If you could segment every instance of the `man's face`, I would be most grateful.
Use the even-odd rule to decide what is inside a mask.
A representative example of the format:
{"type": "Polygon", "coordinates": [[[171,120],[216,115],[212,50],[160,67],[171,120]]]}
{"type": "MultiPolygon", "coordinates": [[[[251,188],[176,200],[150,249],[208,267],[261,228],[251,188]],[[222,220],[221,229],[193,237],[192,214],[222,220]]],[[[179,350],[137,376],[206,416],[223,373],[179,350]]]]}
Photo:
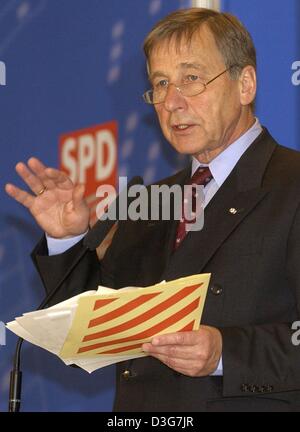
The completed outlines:
{"type": "MultiPolygon", "coordinates": [[[[198,158],[201,162],[208,163],[239,137],[253,124],[253,116],[249,115],[250,109],[241,104],[240,94],[241,90],[240,80],[232,80],[227,72],[208,85],[202,94],[190,97],[183,96],[173,85],[169,86],[165,101],[154,106],[156,110],[162,130],[166,138],[179,153],[193,155],[198,158]]],[[[168,83],[183,84],[197,80],[206,83],[226,69],[224,61],[209,30],[203,27],[190,43],[182,42],[179,48],[173,40],[164,42],[155,48],[152,53],[149,62],[150,80],[153,86],[164,85],[168,83]]]]}

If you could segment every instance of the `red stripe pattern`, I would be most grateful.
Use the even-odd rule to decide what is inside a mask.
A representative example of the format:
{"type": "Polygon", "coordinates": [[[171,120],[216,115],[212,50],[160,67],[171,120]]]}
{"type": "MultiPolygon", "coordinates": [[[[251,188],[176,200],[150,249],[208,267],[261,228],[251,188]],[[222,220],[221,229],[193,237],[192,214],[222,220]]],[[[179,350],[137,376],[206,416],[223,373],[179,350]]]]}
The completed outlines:
{"type": "MultiPolygon", "coordinates": [[[[134,349],[139,348],[141,347],[141,343],[138,344],[125,346],[125,347],[105,351],[98,354],[119,354],[124,352],[125,351],[131,350],[134,349]]],[[[180,332],[189,331],[192,331],[194,326],[194,321],[193,321],[186,326],[182,329],[178,331],[180,332]]]]}
{"type": "Polygon", "coordinates": [[[160,294],[161,293],[154,293],[152,294],[142,295],[138,298],[131,301],[121,307],[118,308],[113,311],[108,313],[101,316],[96,319],[91,320],[89,324],[89,328],[94,327],[114,319],[121,315],[122,315],[131,311],[139,306],[143,304],[160,294]]]}
{"type": "Polygon", "coordinates": [[[180,289],[174,294],[160,299],[160,294],[164,293],[163,286],[161,291],[147,294],[142,294],[121,305],[116,301],[116,307],[108,312],[102,311],[102,309],[113,301],[119,299],[105,299],[97,300],[94,305],[94,310],[99,312],[98,316],[94,317],[89,321],[87,330],[92,329],[98,330],[84,335],[82,342],[78,348],[77,354],[100,355],[107,355],[120,354],[124,355],[138,352],[142,352],[141,347],[143,343],[151,340],[154,336],[159,334],[177,331],[192,331],[195,326],[195,312],[198,308],[200,303],[201,298],[196,292],[202,287],[203,283],[199,283],[195,285],[186,286],[180,289]],[[151,302],[148,310],[142,312],[138,307],[147,305],[147,302],[151,302]],[[106,325],[112,320],[111,327],[106,325]],[[113,320],[117,320],[118,325],[114,324],[113,320]],[[173,307],[169,314],[166,312],[173,307]],[[177,323],[179,328],[174,329],[177,323]]]}

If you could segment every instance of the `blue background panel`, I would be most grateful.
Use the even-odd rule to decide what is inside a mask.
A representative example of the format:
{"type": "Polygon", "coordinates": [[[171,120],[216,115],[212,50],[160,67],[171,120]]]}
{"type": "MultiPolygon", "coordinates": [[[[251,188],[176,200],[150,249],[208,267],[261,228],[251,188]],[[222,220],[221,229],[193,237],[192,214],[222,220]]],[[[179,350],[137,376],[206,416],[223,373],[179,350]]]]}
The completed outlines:
{"type": "MultiPolygon", "coordinates": [[[[176,154],[162,137],[152,107],[143,104],[141,95],[148,87],[144,59],[141,47],[145,36],[157,20],[171,11],[192,4],[189,0],[0,0],[0,61],[5,61],[7,72],[7,86],[0,86],[1,157],[0,165],[0,321],[8,322],[24,312],[33,310],[41,301],[45,293],[29,256],[30,251],[42,234],[26,210],[7,197],[3,189],[6,182],[21,184],[14,172],[15,163],[35,155],[50,165],[57,166],[59,159],[59,138],[62,134],[115,120],[119,125],[118,160],[118,175],[142,175],[147,183],[171,174],[182,166],[186,159],[176,154]]],[[[278,141],[289,147],[300,148],[299,135],[300,86],[292,85],[292,63],[300,60],[300,2],[296,0],[223,0],[222,9],[237,15],[249,29],[257,46],[259,87],[256,113],[278,141]]],[[[56,357],[25,342],[22,355],[23,385],[22,411],[111,411],[114,392],[114,366],[105,368],[90,375],[81,370],[67,367],[56,357]]],[[[0,347],[0,412],[7,409],[9,377],[16,337],[7,331],[7,345],[0,347]]]]}
{"type": "Polygon", "coordinates": [[[296,0],[279,1],[269,0],[222,0],[222,10],[235,14],[244,23],[252,35],[257,49],[258,65],[258,83],[257,114],[261,121],[281,144],[291,148],[300,149],[299,137],[300,131],[299,113],[300,109],[300,87],[292,86],[292,65],[295,61],[300,60],[300,30],[299,26],[300,14],[300,2],[296,0]]]}
{"type": "MultiPolygon", "coordinates": [[[[0,0],[0,60],[5,62],[7,71],[7,86],[0,86],[1,142],[2,156],[0,160],[1,169],[0,196],[1,200],[0,221],[0,321],[7,322],[26,311],[30,311],[37,307],[44,295],[43,287],[33,267],[29,253],[42,234],[26,211],[7,197],[3,189],[6,182],[21,183],[14,171],[15,163],[35,155],[51,166],[57,166],[59,161],[58,142],[61,134],[116,120],[119,127],[119,174],[131,176],[137,173],[143,175],[147,183],[151,182],[178,169],[182,161],[162,138],[152,108],[145,105],[141,96],[148,86],[142,47],[144,37],[158,19],[171,11],[190,4],[184,0],[128,0],[0,0]]],[[[22,411],[111,411],[114,392],[114,366],[106,368],[90,375],[81,370],[67,367],[57,358],[25,342],[22,353],[23,387],[22,411]]],[[[9,375],[16,338],[7,332],[7,345],[0,348],[0,412],[7,409],[9,375]]]]}

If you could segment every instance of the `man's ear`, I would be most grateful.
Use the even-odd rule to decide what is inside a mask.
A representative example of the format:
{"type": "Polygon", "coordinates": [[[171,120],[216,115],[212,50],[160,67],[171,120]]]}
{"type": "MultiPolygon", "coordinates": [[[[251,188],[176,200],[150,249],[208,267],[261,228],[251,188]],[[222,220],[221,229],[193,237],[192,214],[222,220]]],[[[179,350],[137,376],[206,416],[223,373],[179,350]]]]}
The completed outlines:
{"type": "Polygon", "coordinates": [[[239,76],[240,97],[240,101],[242,106],[250,105],[254,100],[256,95],[257,87],[257,79],[256,72],[253,66],[246,66],[242,71],[240,77],[239,76]]]}

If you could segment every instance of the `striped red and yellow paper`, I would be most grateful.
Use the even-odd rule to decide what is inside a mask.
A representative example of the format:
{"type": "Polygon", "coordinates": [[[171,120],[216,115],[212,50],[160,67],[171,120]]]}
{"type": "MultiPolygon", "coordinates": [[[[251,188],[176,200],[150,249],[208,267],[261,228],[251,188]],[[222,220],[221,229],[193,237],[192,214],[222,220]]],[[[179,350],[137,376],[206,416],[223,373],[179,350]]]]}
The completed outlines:
{"type": "Polygon", "coordinates": [[[100,294],[83,297],[79,299],[77,310],[70,330],[60,353],[61,358],[79,357],[84,358],[99,356],[110,356],[143,354],[141,347],[143,343],[148,342],[156,335],[184,331],[191,331],[199,328],[209,282],[210,274],[202,274],[187,277],[164,283],[144,288],[135,288],[100,294]]]}

